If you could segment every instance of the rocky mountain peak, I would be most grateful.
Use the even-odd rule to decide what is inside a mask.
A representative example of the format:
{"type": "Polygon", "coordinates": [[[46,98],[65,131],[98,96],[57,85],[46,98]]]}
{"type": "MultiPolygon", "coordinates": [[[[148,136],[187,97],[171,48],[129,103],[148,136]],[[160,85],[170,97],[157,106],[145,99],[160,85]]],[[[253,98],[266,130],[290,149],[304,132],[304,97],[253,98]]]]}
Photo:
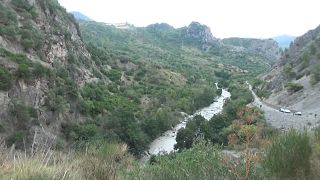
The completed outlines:
{"type": "Polygon", "coordinates": [[[209,27],[205,25],[201,24],[198,22],[193,22],[187,27],[186,32],[186,36],[194,40],[200,41],[202,43],[209,43],[215,40],[214,36],[213,36],[209,27]]]}

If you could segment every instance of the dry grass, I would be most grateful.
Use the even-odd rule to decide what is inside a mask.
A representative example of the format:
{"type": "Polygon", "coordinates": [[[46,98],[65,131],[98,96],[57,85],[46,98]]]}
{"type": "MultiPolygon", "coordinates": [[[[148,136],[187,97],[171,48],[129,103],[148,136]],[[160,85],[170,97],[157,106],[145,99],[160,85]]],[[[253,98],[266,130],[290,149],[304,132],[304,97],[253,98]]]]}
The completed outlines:
{"type": "Polygon", "coordinates": [[[36,179],[40,180],[44,179],[57,180],[75,179],[79,180],[86,179],[95,180],[116,179],[120,179],[120,173],[122,169],[130,168],[133,159],[127,152],[127,146],[122,144],[111,144],[102,142],[88,147],[85,151],[68,153],[68,154],[53,150],[54,148],[50,145],[34,146],[38,143],[32,143],[31,150],[17,151],[13,147],[7,148],[4,143],[0,143],[0,179],[20,180],[30,180],[36,179]]]}

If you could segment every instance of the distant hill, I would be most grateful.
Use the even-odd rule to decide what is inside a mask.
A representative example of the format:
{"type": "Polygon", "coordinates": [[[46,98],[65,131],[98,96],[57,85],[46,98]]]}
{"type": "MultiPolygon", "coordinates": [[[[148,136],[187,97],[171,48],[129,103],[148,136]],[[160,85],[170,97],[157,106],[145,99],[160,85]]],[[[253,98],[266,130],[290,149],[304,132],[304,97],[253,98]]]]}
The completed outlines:
{"type": "MultiPolygon", "coordinates": [[[[156,63],[190,77],[203,77],[204,74],[208,77],[214,77],[214,72],[222,68],[237,75],[251,75],[255,76],[261,73],[267,69],[273,64],[267,57],[266,53],[257,53],[246,48],[236,46],[224,45],[223,41],[214,37],[208,27],[197,22],[193,22],[189,25],[181,28],[175,28],[165,23],[157,24],[152,24],[146,27],[133,27],[125,29],[119,29],[114,26],[103,23],[91,22],[79,22],[80,28],[84,41],[88,44],[93,44],[108,51],[111,49],[116,49],[122,53],[130,55],[132,59],[156,63]]],[[[274,54],[280,50],[274,41],[275,48],[270,49],[275,50],[274,54]]],[[[266,41],[261,42],[261,44],[266,43],[266,41]]]]}
{"type": "Polygon", "coordinates": [[[278,41],[279,46],[282,48],[287,48],[289,47],[291,42],[293,42],[296,37],[295,36],[287,35],[281,35],[279,36],[273,37],[272,39],[276,41],[277,43],[278,41]]]}
{"type": "Polygon", "coordinates": [[[79,12],[74,11],[70,13],[74,15],[74,16],[77,20],[90,21],[94,21],[92,19],[85,15],[79,12]]]}

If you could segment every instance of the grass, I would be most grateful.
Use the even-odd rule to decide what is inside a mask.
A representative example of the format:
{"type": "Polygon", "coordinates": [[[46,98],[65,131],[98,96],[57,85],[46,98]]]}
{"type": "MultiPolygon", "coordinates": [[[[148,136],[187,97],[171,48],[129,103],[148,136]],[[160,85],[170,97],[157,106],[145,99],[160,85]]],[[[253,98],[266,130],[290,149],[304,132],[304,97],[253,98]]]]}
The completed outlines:
{"type": "Polygon", "coordinates": [[[121,169],[129,169],[132,162],[132,156],[127,153],[127,146],[123,144],[118,144],[99,142],[86,146],[86,148],[76,151],[72,151],[68,153],[53,150],[52,146],[43,145],[47,148],[36,148],[35,151],[30,150],[20,151],[15,151],[14,147],[9,149],[5,147],[3,142],[0,148],[0,179],[7,180],[49,180],[71,180],[94,179],[98,180],[107,179],[120,179],[121,169]]]}

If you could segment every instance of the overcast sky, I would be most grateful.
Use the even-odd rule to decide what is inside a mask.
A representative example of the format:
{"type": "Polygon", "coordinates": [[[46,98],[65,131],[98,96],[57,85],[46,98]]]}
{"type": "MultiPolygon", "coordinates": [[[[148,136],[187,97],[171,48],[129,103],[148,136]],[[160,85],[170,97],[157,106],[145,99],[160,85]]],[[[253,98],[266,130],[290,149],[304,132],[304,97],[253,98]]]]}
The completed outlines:
{"type": "Polygon", "coordinates": [[[193,21],[197,21],[210,27],[213,35],[219,38],[230,37],[244,37],[267,38],[279,35],[286,34],[297,36],[301,35],[309,30],[317,27],[320,23],[320,0],[57,0],[69,11],[78,11],[86,15],[95,21],[111,23],[117,23],[128,22],[137,26],[144,26],[155,23],[165,22],[176,27],[181,27],[189,24],[193,21]]]}

